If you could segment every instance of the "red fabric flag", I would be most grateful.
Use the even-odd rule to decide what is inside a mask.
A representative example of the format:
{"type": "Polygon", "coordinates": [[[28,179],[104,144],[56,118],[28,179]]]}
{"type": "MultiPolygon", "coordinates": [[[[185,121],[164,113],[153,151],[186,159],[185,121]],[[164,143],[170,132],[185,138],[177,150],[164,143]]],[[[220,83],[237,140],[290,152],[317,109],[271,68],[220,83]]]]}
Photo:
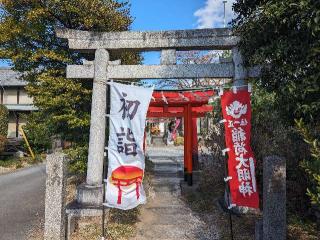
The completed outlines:
{"type": "Polygon", "coordinates": [[[233,178],[229,182],[231,197],[231,203],[240,206],[245,206],[253,208],[259,208],[259,198],[255,175],[255,171],[256,161],[250,145],[251,127],[251,112],[250,93],[246,90],[238,90],[237,93],[230,91],[226,91],[221,97],[221,101],[225,130],[225,135],[226,147],[229,148],[228,155],[228,175],[233,178]]]}

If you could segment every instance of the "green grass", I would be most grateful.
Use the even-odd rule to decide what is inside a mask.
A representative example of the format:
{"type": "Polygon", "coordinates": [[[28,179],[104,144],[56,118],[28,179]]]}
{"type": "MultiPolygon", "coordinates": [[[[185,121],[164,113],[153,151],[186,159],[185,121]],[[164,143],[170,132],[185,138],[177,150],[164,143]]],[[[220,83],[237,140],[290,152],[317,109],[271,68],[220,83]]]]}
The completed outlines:
{"type": "MultiPolygon", "coordinates": [[[[132,238],[136,235],[136,225],[139,213],[139,207],[134,209],[126,211],[121,210],[117,209],[109,209],[109,213],[106,214],[105,229],[106,234],[108,240],[126,240],[132,238]]],[[[82,226],[72,235],[71,239],[74,240],[100,239],[101,235],[101,217],[89,217],[79,220],[86,223],[83,228],[82,226]]]]}
{"type": "Polygon", "coordinates": [[[16,169],[21,168],[27,165],[30,165],[42,162],[42,156],[38,155],[37,155],[35,159],[33,159],[30,157],[21,157],[23,158],[13,156],[9,156],[4,158],[5,159],[0,160],[0,167],[16,169]]]}
{"type": "Polygon", "coordinates": [[[11,158],[7,158],[4,160],[0,160],[0,166],[2,167],[9,168],[13,167],[17,164],[18,160],[16,158],[10,157],[11,158]]]}
{"type": "Polygon", "coordinates": [[[110,209],[109,216],[109,225],[107,229],[107,231],[108,239],[113,240],[123,239],[127,239],[131,237],[134,237],[136,233],[136,229],[135,225],[137,222],[140,209],[138,206],[137,208],[130,210],[125,211],[117,209],[110,209]]]}

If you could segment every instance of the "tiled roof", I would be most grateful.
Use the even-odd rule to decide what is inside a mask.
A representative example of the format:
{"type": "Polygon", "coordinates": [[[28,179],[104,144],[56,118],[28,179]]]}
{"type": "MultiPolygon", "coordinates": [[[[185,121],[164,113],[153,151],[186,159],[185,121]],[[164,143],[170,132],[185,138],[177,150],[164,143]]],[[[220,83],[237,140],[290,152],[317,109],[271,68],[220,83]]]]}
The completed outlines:
{"type": "Polygon", "coordinates": [[[4,87],[7,86],[24,86],[28,84],[26,82],[19,79],[20,73],[14,71],[9,68],[0,68],[0,86],[4,87]]]}

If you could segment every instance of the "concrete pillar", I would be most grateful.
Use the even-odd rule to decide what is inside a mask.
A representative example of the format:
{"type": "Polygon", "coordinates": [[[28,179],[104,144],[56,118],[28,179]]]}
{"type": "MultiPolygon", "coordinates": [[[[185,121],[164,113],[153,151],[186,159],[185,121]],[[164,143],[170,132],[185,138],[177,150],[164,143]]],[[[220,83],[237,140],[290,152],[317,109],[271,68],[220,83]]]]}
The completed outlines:
{"type": "Polygon", "coordinates": [[[277,156],[271,156],[265,158],[263,162],[263,240],[286,240],[286,160],[277,156]]]}
{"type": "Polygon", "coordinates": [[[65,208],[66,188],[67,166],[67,161],[65,155],[61,153],[56,152],[47,156],[46,161],[46,182],[45,205],[45,223],[44,240],[65,240],[65,208]]]}
{"type": "Polygon", "coordinates": [[[77,194],[77,200],[79,204],[98,206],[102,204],[103,194],[102,186],[105,140],[106,116],[105,117],[106,111],[107,77],[107,66],[109,62],[109,54],[107,50],[103,49],[97,49],[95,53],[94,68],[94,75],[92,95],[92,103],[91,114],[90,131],[89,146],[88,161],[86,183],[79,186],[77,194]]]}

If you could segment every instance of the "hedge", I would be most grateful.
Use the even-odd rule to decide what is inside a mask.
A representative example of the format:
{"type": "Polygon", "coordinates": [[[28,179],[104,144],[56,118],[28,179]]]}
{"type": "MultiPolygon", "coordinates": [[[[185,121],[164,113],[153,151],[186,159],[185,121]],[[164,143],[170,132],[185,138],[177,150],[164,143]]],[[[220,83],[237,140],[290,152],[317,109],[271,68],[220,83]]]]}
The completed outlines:
{"type": "Polygon", "coordinates": [[[5,105],[1,104],[0,107],[0,136],[2,136],[6,137],[8,133],[9,114],[9,112],[5,105]]]}

